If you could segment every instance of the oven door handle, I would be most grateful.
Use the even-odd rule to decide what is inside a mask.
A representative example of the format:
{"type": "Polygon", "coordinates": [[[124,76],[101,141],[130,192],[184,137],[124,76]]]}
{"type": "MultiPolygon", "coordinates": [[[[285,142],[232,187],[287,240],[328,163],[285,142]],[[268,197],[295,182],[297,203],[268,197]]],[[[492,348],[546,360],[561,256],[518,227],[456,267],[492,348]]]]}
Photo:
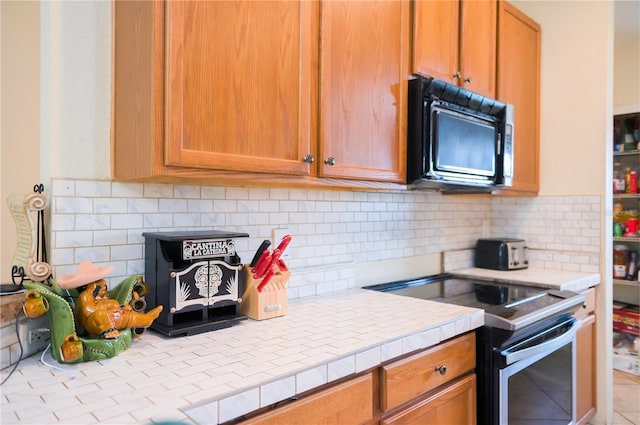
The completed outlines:
{"type": "Polygon", "coordinates": [[[580,327],[580,322],[576,320],[566,332],[559,336],[543,343],[511,353],[508,349],[501,352],[500,354],[504,357],[506,365],[512,364],[525,358],[531,357],[541,353],[550,352],[554,351],[571,341],[574,337],[578,328],[580,327]]]}

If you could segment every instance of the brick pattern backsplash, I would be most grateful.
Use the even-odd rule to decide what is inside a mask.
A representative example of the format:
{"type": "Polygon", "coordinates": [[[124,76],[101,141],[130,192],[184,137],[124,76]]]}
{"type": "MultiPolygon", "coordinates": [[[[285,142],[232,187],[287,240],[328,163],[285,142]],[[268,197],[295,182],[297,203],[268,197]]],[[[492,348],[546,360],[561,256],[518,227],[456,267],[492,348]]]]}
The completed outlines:
{"type": "Polygon", "coordinates": [[[16,320],[14,319],[0,324],[0,369],[3,369],[15,363],[20,357],[20,348],[17,337],[16,326],[16,320]]]}
{"type": "Polygon", "coordinates": [[[263,239],[271,239],[273,228],[287,228],[293,239],[288,249],[289,257],[286,261],[292,272],[288,297],[293,298],[349,288],[355,285],[354,264],[467,248],[481,235],[491,218],[491,200],[487,197],[449,196],[434,192],[390,191],[386,192],[218,187],[171,184],[62,180],[53,180],[51,186],[50,259],[55,275],[72,273],[80,261],[88,260],[100,266],[111,265],[115,267],[109,283],[114,284],[126,276],[144,273],[144,232],[210,229],[248,233],[250,238],[236,240],[236,246],[243,261],[248,262],[263,239]]]}
{"type": "MultiPolygon", "coordinates": [[[[49,260],[56,276],[74,272],[80,261],[87,260],[99,266],[111,265],[115,270],[108,279],[111,286],[130,275],[144,273],[144,232],[187,230],[217,230],[248,233],[250,237],[237,240],[236,246],[243,261],[248,263],[263,239],[271,239],[273,228],[286,228],[293,237],[286,261],[292,273],[288,293],[290,299],[356,287],[355,264],[445,252],[443,268],[447,271],[470,267],[473,261],[472,248],[479,237],[499,236],[523,238],[528,242],[531,267],[598,273],[600,257],[600,224],[602,201],[599,196],[545,197],[532,198],[447,195],[429,191],[359,191],[271,188],[243,188],[174,184],[55,179],[45,189],[50,198],[48,230],[49,260]]],[[[11,363],[5,354],[16,349],[14,339],[2,338],[2,368],[11,363]]],[[[5,322],[3,331],[9,331],[5,322]]]]}
{"type": "MultiPolygon", "coordinates": [[[[589,272],[599,272],[601,200],[599,196],[552,197],[519,198],[448,195],[427,191],[353,191],[222,187],[172,184],[73,180],[52,180],[50,190],[50,248],[50,260],[56,275],[72,273],[80,261],[87,260],[102,266],[111,264],[115,269],[110,279],[111,285],[127,276],[144,273],[144,241],[142,232],[210,229],[248,233],[250,238],[237,240],[237,248],[244,262],[248,262],[263,239],[271,239],[273,228],[286,228],[293,237],[287,262],[292,272],[289,297],[293,298],[353,287],[355,283],[353,264],[473,248],[477,238],[485,236],[523,237],[528,243],[532,267],[589,272]]],[[[472,258],[466,255],[445,269],[465,267],[472,258]]]]}
{"type": "Polygon", "coordinates": [[[531,267],[557,270],[594,273],[600,273],[601,229],[601,212],[604,208],[601,196],[558,196],[553,197],[519,198],[496,198],[492,200],[491,222],[494,230],[499,229],[500,235],[493,235],[521,238],[527,242],[531,267]]]}

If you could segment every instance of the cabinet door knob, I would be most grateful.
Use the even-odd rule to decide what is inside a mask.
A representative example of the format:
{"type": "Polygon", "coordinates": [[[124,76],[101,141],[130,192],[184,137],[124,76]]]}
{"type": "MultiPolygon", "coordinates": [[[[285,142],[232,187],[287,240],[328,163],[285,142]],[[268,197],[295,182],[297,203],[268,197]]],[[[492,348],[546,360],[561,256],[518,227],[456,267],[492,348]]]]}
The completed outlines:
{"type": "Polygon", "coordinates": [[[336,164],[336,162],[335,158],[331,157],[329,157],[323,162],[326,164],[330,166],[332,166],[336,164]]]}
{"type": "Polygon", "coordinates": [[[312,154],[308,154],[304,156],[303,161],[303,162],[311,164],[311,163],[315,162],[315,158],[312,154]]]}
{"type": "Polygon", "coordinates": [[[472,77],[468,77],[464,79],[464,82],[467,83],[472,83],[472,77]]]}
{"type": "Polygon", "coordinates": [[[445,375],[446,373],[446,367],[445,365],[441,365],[439,366],[435,366],[435,371],[439,372],[441,375],[445,375]]]}
{"type": "Polygon", "coordinates": [[[461,72],[459,71],[452,76],[452,77],[458,79],[460,79],[462,76],[461,72]]]}

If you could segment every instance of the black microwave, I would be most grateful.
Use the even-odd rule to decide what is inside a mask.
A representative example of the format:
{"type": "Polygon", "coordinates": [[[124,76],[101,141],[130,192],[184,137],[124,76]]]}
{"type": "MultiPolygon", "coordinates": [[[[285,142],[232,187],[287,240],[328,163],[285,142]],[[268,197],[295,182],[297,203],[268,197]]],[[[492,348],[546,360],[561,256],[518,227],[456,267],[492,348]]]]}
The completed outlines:
{"type": "Polygon", "coordinates": [[[512,185],[514,139],[513,106],[434,78],[417,75],[409,81],[408,110],[407,170],[409,187],[418,189],[422,188],[456,192],[488,192],[512,185]]]}

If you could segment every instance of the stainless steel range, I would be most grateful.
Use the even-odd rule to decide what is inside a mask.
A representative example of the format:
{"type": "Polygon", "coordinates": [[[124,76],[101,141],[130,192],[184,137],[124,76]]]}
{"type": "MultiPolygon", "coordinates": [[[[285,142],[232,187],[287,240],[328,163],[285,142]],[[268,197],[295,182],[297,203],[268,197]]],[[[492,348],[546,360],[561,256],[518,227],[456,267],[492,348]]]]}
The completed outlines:
{"type": "Polygon", "coordinates": [[[562,291],[516,285],[509,285],[456,277],[449,273],[421,278],[369,286],[363,288],[446,303],[485,309],[485,326],[476,330],[477,348],[477,412],[478,424],[520,424],[551,423],[574,424],[576,419],[576,394],[575,390],[576,372],[575,335],[578,325],[572,314],[585,302],[584,296],[570,291],[562,291]]]}

